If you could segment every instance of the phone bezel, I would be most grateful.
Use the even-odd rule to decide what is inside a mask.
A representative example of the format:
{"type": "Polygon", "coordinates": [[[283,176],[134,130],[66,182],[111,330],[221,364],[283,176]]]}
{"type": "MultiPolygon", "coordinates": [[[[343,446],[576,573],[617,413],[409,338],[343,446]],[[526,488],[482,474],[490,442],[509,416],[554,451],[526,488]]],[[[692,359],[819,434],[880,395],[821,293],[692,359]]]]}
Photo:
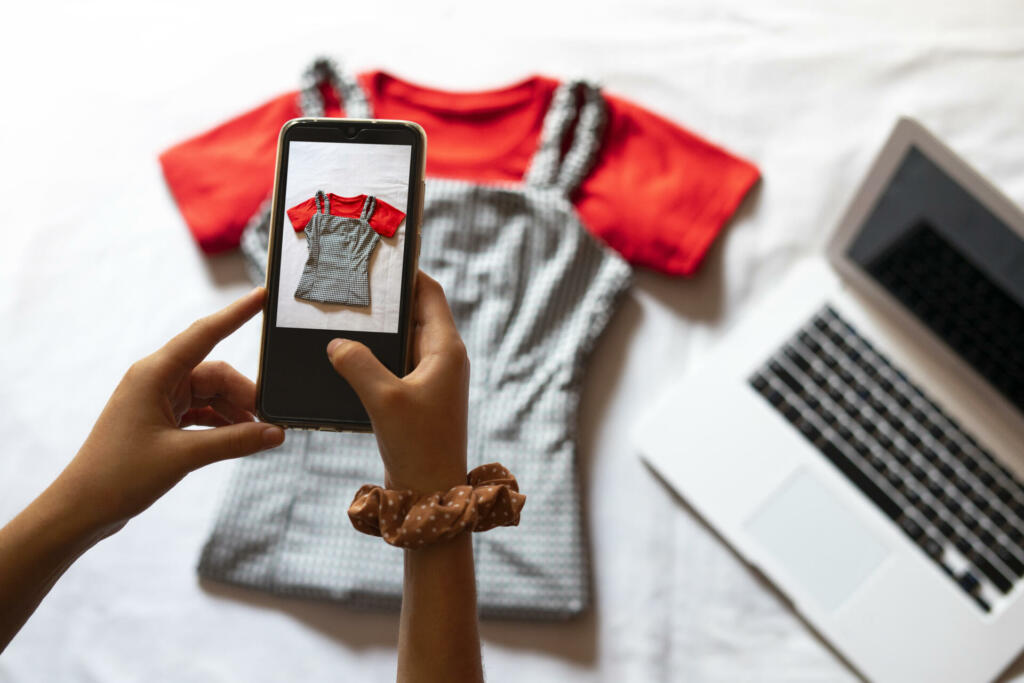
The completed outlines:
{"type": "Polygon", "coordinates": [[[396,130],[408,135],[411,152],[408,210],[406,217],[403,275],[398,334],[401,340],[399,364],[403,375],[411,369],[411,344],[413,324],[413,300],[419,253],[424,187],[426,137],[422,128],[414,122],[382,119],[323,118],[297,118],[285,123],[279,134],[271,210],[265,285],[268,291],[264,305],[257,385],[256,414],[263,421],[288,428],[365,432],[373,430],[369,420],[329,419],[304,417],[299,415],[275,415],[265,407],[265,381],[269,373],[267,348],[277,327],[273,324],[279,293],[280,241],[282,237],[285,211],[283,187],[287,168],[287,146],[289,142],[307,140],[359,144],[379,142],[381,133],[392,136],[396,130]]]}

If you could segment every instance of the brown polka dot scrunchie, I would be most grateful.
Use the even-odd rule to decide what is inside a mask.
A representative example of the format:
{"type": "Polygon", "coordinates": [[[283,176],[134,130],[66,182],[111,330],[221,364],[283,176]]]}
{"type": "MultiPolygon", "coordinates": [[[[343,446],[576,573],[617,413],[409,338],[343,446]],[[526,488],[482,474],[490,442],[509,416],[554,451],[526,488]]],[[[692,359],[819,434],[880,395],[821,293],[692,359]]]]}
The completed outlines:
{"type": "Polygon", "coordinates": [[[381,536],[389,544],[404,548],[417,548],[451,538],[466,530],[485,531],[498,526],[517,526],[527,497],[519,492],[517,481],[510,471],[497,462],[477,467],[467,474],[467,484],[454,487],[446,492],[438,492],[420,496],[409,490],[391,490],[367,483],[358,490],[348,510],[350,521],[357,530],[370,535],[381,536]]]}

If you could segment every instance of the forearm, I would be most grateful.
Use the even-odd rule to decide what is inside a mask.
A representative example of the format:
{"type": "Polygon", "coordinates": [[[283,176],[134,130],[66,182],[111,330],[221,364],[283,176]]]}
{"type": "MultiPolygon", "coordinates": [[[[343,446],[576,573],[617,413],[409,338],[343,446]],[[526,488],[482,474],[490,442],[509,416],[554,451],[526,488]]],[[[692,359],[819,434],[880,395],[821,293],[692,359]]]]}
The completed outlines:
{"type": "Polygon", "coordinates": [[[399,637],[398,681],[402,683],[444,681],[483,681],[477,620],[477,608],[471,534],[466,532],[445,543],[405,552],[404,588],[399,637]]]}
{"type": "Polygon", "coordinates": [[[0,531],[0,653],[4,650],[57,580],[76,559],[110,531],[101,529],[80,512],[76,512],[72,497],[63,482],[59,479],[0,531]]]}

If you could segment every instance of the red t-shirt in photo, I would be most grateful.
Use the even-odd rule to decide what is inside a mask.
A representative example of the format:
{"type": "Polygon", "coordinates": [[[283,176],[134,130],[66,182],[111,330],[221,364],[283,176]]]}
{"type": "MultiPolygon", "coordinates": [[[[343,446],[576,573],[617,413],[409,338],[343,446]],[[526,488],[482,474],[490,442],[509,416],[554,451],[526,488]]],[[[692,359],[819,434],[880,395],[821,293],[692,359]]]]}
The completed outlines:
{"type": "MultiPolygon", "coordinates": [[[[384,201],[377,199],[373,212],[369,220],[369,225],[379,234],[383,237],[392,237],[405,218],[405,213],[384,201]]],[[[334,216],[356,218],[361,216],[364,204],[367,198],[367,194],[362,194],[352,197],[344,197],[328,192],[330,214],[334,216]]],[[[296,232],[302,232],[312,217],[317,211],[315,197],[311,197],[305,201],[300,203],[287,210],[287,214],[296,232]]]]}
{"type": "MultiPolygon", "coordinates": [[[[608,117],[599,153],[592,170],[571,198],[586,228],[633,264],[685,276],[695,271],[713,241],[760,175],[755,166],[672,122],[625,99],[607,93],[608,117]]],[[[520,182],[536,149],[544,117],[559,81],[538,75],[506,87],[476,92],[448,92],[413,84],[381,71],[368,71],[358,75],[375,117],[417,121],[425,130],[429,140],[426,163],[427,177],[455,178],[479,183],[520,182]]],[[[204,251],[214,253],[235,247],[246,224],[272,190],[277,137],[285,121],[301,116],[296,92],[288,92],[164,152],[160,157],[166,180],[188,226],[204,251]]],[[[326,116],[341,116],[344,112],[334,93],[326,93],[326,116]]]]}

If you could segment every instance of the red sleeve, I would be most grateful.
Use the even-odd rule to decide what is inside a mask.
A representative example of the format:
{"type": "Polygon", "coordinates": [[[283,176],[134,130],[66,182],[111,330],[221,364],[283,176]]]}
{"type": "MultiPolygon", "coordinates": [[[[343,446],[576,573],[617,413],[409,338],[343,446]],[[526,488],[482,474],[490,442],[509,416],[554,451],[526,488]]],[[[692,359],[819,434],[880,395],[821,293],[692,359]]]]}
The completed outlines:
{"type": "Polygon", "coordinates": [[[599,160],[578,191],[575,203],[583,221],[592,232],[632,263],[676,275],[690,275],[696,270],[713,240],[736,210],[744,196],[759,178],[759,171],[753,164],[722,149],[667,120],[624,99],[606,95],[609,116],[599,160]]]}
{"type": "Polygon", "coordinates": [[[281,126],[288,120],[300,115],[294,91],[283,95],[195,137],[173,146],[162,153],[159,158],[167,184],[190,230],[204,252],[213,253],[236,247],[244,226],[271,193],[275,163],[277,139],[281,126]]]}
{"type": "Polygon", "coordinates": [[[311,198],[294,206],[287,210],[287,214],[296,232],[303,231],[313,216],[316,212],[315,199],[311,198]]]}
{"type": "Polygon", "coordinates": [[[375,208],[369,222],[372,228],[383,237],[389,237],[393,236],[405,217],[405,213],[399,210],[386,202],[378,200],[375,208]]]}

